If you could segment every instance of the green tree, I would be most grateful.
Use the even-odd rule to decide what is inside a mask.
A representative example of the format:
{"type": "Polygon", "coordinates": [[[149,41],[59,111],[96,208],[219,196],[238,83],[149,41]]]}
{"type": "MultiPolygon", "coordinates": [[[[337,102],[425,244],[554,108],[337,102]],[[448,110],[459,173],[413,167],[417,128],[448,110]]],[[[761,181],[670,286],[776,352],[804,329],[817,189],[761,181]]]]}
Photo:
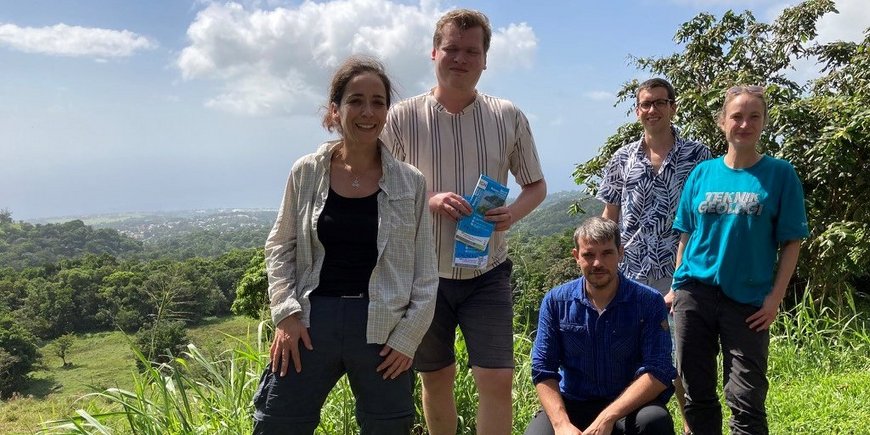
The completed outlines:
{"type": "Polygon", "coordinates": [[[74,333],[67,333],[55,339],[51,346],[52,353],[62,360],[62,367],[67,367],[71,365],[66,359],[75,343],[76,338],[74,333]]]}
{"type": "Polygon", "coordinates": [[[810,52],[818,57],[824,66],[824,75],[810,85],[810,93],[777,112],[780,127],[776,134],[782,138],[781,154],[794,164],[803,181],[807,200],[807,210],[812,237],[806,247],[807,254],[800,265],[800,272],[817,296],[833,297],[842,307],[844,300],[852,303],[850,296],[870,280],[870,204],[870,28],[861,43],[837,42],[814,47],[810,52]]]}
{"type": "MultiPolygon", "coordinates": [[[[683,47],[681,52],[661,57],[633,58],[637,68],[669,79],[678,92],[678,114],[675,121],[684,136],[705,142],[716,155],[723,154],[728,146],[716,124],[716,115],[723,102],[725,90],[736,84],[763,84],[771,106],[770,120],[760,143],[761,151],[789,160],[795,167],[804,185],[811,233],[800,262],[794,286],[804,286],[818,296],[850,295],[855,283],[866,279],[870,258],[870,219],[866,205],[870,196],[870,122],[868,38],[859,44],[839,42],[823,45],[807,44],[817,35],[816,23],[824,14],[836,12],[832,0],[809,0],[787,9],[771,24],[760,22],[749,12],[726,12],[718,21],[712,14],[702,13],[679,27],[674,41],[683,47]],[[787,77],[797,60],[818,56],[825,66],[822,77],[810,83],[800,84],[787,77]]],[[[576,165],[574,179],[594,194],[606,163],[618,147],[639,137],[641,129],[637,122],[621,126],[592,160],[576,165]]],[[[616,103],[634,100],[637,81],[624,84],[616,103]]]]}
{"type": "MultiPolygon", "coordinates": [[[[137,347],[147,360],[156,365],[170,363],[174,357],[180,355],[186,345],[189,341],[186,335],[186,329],[183,321],[175,320],[161,320],[145,326],[136,334],[135,343],[137,347]]],[[[138,359],[136,361],[137,367],[141,370],[145,369],[143,362],[138,359]]]]}
{"type": "Polygon", "coordinates": [[[5,397],[20,388],[27,378],[28,374],[39,356],[35,337],[9,314],[1,314],[0,319],[0,396],[5,397]]]}
{"type": "Polygon", "coordinates": [[[569,228],[551,236],[538,237],[520,233],[511,235],[509,247],[510,251],[509,255],[515,265],[511,276],[513,293],[515,320],[518,329],[536,326],[541,301],[548,290],[565,282],[578,278],[581,272],[571,254],[573,247],[573,229],[569,228]]]}
{"type": "Polygon", "coordinates": [[[266,314],[268,307],[268,281],[263,250],[258,250],[249,261],[248,266],[236,288],[236,297],[232,305],[232,312],[238,315],[244,315],[256,319],[260,319],[269,318],[266,314]]]}

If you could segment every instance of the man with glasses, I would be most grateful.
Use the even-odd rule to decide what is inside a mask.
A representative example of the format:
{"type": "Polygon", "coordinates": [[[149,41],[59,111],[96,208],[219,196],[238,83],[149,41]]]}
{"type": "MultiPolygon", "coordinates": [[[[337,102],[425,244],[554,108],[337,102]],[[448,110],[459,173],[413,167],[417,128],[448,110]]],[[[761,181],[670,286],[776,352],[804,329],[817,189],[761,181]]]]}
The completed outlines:
{"type": "MultiPolygon", "coordinates": [[[[619,268],[625,276],[659,290],[669,306],[672,299],[671,287],[679,235],[672,227],[677,205],[686,179],[697,164],[712,157],[708,148],[701,143],[682,139],[671,122],[677,110],[674,87],[663,78],[653,78],[640,84],[636,92],[636,114],[645,131],[638,140],[622,147],[614,154],[606,167],[597,198],[605,204],[603,216],[619,224],[624,243],[624,257],[619,268]]],[[[685,400],[681,382],[675,378],[676,394],[682,415],[685,400]]],[[[684,422],[685,433],[691,432],[684,422]]]]}

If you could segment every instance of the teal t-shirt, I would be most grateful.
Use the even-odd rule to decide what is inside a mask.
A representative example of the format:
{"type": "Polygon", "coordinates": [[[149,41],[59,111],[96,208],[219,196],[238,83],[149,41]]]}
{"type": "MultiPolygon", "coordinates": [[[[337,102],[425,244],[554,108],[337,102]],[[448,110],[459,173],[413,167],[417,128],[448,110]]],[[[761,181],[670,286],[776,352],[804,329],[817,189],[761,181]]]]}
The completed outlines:
{"type": "Polygon", "coordinates": [[[692,280],[721,287],[727,296],[739,302],[760,306],[772,288],[779,244],[786,241],[807,238],[808,231],[802,186],[793,167],[786,161],[763,155],[755,165],[742,169],[732,169],[725,164],[723,157],[700,163],[689,176],[681,196],[673,226],[674,230],[690,234],[679,267],[675,272],[673,286],[676,290],[692,280]]]}

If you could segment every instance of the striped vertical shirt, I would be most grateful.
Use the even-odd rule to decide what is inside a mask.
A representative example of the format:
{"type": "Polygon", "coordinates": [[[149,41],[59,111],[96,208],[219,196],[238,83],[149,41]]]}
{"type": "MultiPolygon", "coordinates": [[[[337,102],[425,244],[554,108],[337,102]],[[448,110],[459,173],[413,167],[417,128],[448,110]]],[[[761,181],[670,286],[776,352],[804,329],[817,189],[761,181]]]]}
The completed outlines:
{"type": "MultiPolygon", "coordinates": [[[[472,193],[480,175],[484,174],[506,185],[509,172],[513,174],[518,185],[526,185],[544,179],[541,166],[527,118],[514,104],[507,100],[478,93],[474,101],[458,114],[448,113],[430,91],[394,105],[390,110],[382,137],[387,146],[399,160],[412,164],[424,174],[428,192],[453,192],[467,197],[472,193]]],[[[443,278],[468,279],[481,275],[507,259],[507,247],[504,232],[495,232],[490,241],[490,257],[486,268],[477,270],[452,267],[456,221],[435,213],[434,222],[439,275],[443,278]]]]}

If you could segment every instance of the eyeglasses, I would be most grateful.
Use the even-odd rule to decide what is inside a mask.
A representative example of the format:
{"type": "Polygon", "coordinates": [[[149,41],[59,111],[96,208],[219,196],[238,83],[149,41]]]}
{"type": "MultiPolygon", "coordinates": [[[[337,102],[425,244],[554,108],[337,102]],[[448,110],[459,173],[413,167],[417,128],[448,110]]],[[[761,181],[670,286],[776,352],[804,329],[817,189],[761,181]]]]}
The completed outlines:
{"type": "Polygon", "coordinates": [[[643,101],[638,103],[637,106],[640,110],[645,111],[650,110],[654,105],[656,109],[663,109],[676,101],[672,99],[659,99],[652,101],[643,101]]]}

